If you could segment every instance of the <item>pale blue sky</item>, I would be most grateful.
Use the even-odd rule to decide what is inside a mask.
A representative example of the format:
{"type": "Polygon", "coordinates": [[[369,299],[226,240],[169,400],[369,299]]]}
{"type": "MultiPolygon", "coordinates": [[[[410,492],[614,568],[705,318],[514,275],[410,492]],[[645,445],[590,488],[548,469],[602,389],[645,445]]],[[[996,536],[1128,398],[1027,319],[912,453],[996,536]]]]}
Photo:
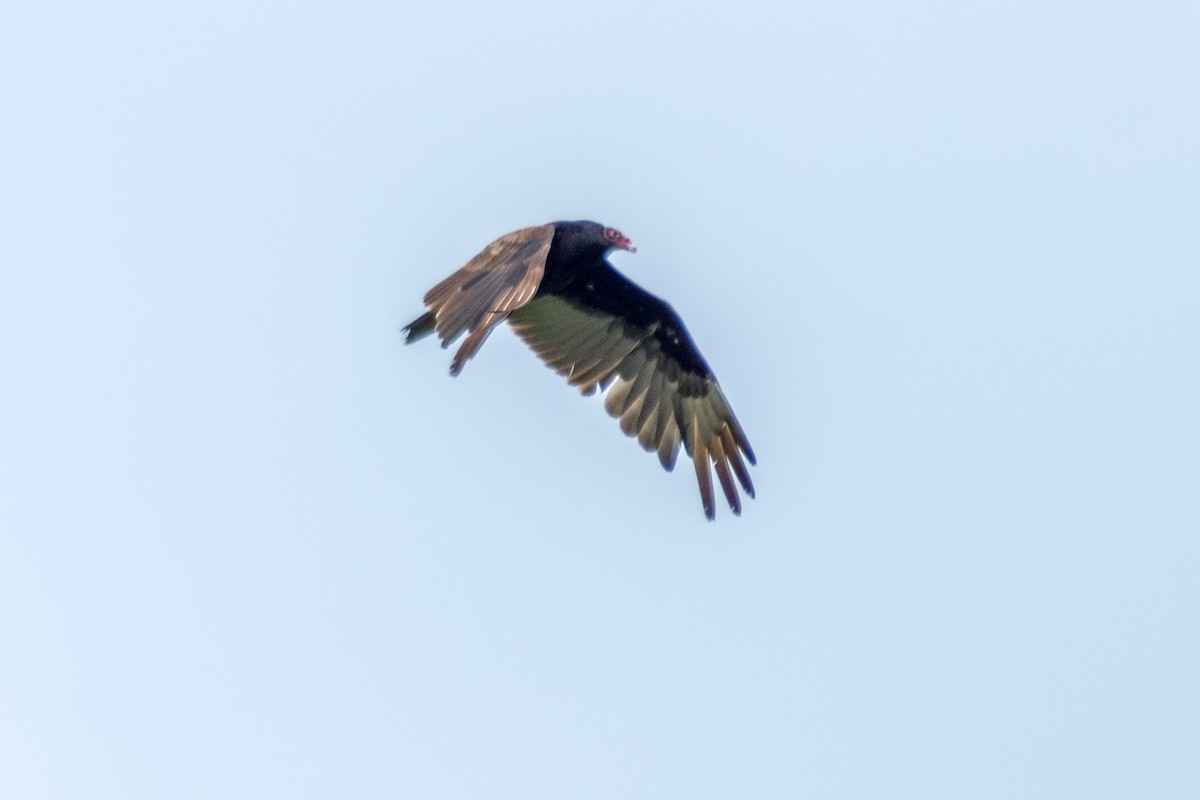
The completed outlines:
{"type": "Polygon", "coordinates": [[[746,3],[709,11],[692,3],[320,4],[8,3],[0,15],[0,761],[0,797],[30,798],[1194,798],[1200,795],[1200,146],[1200,13],[1195,3],[746,3]],[[423,292],[504,231],[561,218],[592,218],[627,232],[640,252],[614,256],[620,269],[676,306],[718,375],[759,456],[757,500],[706,525],[689,469],[670,475],[503,330],[454,381],[445,350],[400,344],[423,292]]]}

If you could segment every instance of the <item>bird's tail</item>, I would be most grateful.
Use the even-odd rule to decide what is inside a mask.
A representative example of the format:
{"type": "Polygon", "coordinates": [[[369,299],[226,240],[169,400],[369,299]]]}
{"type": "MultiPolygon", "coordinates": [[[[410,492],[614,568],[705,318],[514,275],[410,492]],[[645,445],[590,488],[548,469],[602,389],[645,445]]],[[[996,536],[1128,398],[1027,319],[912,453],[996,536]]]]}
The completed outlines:
{"type": "Polygon", "coordinates": [[[435,315],[431,312],[427,312],[401,330],[405,335],[405,344],[410,344],[423,338],[434,332],[435,328],[435,315]]]}

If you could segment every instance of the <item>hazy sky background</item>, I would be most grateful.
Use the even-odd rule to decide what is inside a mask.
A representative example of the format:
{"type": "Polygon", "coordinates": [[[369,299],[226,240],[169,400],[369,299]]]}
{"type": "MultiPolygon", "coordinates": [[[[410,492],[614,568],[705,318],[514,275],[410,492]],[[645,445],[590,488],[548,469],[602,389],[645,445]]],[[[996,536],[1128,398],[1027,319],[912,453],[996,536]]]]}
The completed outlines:
{"type": "Polygon", "coordinates": [[[1200,794],[1200,12],[1195,2],[751,3],[639,3],[6,3],[0,24],[0,797],[36,798],[1197,798],[1200,794]],[[434,343],[404,348],[398,329],[421,311],[420,295],[500,233],[562,218],[591,218],[624,230],[640,247],[616,266],[676,307],[718,375],[759,456],[756,501],[707,525],[687,466],[669,475],[621,433],[596,398],[581,398],[502,330],[456,380],[434,343]]]}

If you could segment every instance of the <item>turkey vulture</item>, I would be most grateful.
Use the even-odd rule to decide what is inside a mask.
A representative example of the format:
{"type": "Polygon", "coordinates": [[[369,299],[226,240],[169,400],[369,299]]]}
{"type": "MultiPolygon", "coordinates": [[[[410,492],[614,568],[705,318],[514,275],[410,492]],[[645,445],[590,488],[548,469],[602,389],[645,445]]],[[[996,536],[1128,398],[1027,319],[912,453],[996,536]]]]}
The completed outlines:
{"type": "Polygon", "coordinates": [[[436,331],[445,349],[465,332],[466,338],[451,362],[450,373],[456,377],[495,327],[505,320],[547,365],[586,395],[610,387],[604,407],[648,451],[656,451],[663,468],[672,471],[681,444],[694,463],[705,516],[711,521],[715,515],[712,467],[734,514],[740,514],[741,504],[733,476],[751,498],[755,493],[743,456],[753,465],[756,458],[718,383],[673,308],[626,279],[606,261],[611,249],[637,250],[623,233],[591,221],[559,222],[519,230],[500,237],[423,297],[428,311],[403,329],[409,344],[436,331]]]}

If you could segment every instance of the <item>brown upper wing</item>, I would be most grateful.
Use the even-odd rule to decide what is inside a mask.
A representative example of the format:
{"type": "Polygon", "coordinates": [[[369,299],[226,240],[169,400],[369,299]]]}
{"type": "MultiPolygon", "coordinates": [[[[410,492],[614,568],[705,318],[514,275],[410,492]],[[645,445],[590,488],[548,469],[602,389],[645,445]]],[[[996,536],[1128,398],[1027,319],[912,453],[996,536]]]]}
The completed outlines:
{"type": "Polygon", "coordinates": [[[681,444],[693,461],[706,517],[715,518],[712,472],[714,468],[728,504],[736,515],[742,508],[733,476],[750,498],[755,494],[743,457],[753,465],[756,457],[712,373],[696,365],[699,354],[691,361],[680,356],[682,346],[694,349],[676,316],[668,309],[659,321],[636,321],[556,295],[544,295],[509,314],[509,323],[523,340],[550,366],[586,395],[611,386],[604,405],[628,436],[636,436],[643,449],[657,453],[664,469],[672,470],[681,444]]]}
{"type": "Polygon", "coordinates": [[[554,233],[553,224],[522,229],[505,235],[490,244],[464,266],[427,292],[423,300],[434,318],[434,327],[446,348],[465,331],[468,335],[451,363],[451,374],[456,375],[481,346],[493,328],[534,296],[541,281],[554,233]]]}

